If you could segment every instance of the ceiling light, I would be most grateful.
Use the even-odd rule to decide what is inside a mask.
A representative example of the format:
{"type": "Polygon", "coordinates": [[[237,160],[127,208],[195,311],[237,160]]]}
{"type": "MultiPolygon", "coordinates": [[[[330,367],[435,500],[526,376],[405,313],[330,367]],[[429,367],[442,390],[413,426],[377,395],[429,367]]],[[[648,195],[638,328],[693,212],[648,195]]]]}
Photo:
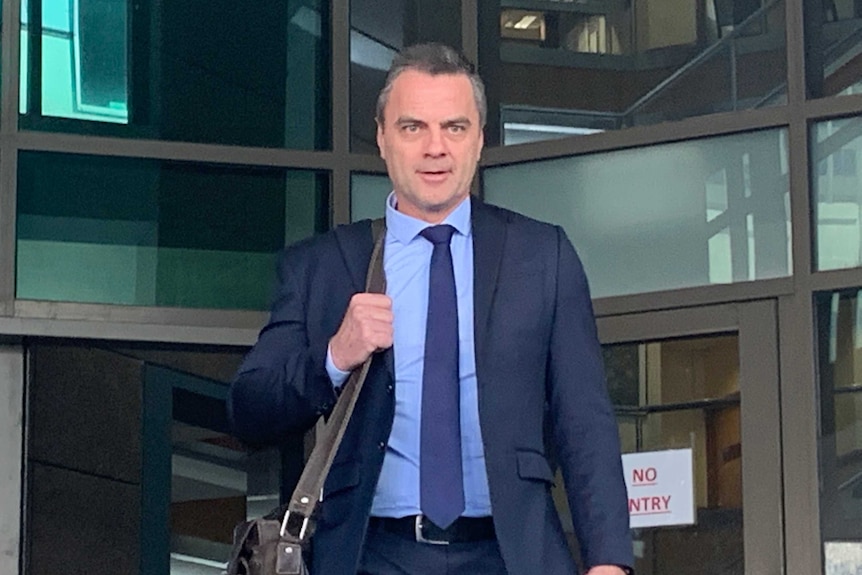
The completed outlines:
{"type": "Polygon", "coordinates": [[[514,29],[528,29],[536,20],[538,16],[532,15],[526,15],[519,21],[514,25],[514,29]]]}

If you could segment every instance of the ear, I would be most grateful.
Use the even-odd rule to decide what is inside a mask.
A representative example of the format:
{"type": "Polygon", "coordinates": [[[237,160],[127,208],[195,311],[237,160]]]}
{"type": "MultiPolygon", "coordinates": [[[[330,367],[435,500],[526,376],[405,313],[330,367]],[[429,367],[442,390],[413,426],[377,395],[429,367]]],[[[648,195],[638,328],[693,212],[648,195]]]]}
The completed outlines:
{"type": "Polygon", "coordinates": [[[379,120],[375,120],[377,127],[376,139],[379,151],[379,155],[384,161],[386,160],[385,153],[384,138],[383,133],[384,129],[382,125],[379,120]]]}

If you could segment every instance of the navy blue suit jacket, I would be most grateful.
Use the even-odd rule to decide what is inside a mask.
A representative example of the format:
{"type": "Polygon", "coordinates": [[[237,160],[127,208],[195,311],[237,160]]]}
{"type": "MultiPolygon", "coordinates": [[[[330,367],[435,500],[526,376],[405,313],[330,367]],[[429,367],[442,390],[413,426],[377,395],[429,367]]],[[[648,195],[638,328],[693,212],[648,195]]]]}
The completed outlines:
{"type": "MultiPolygon", "coordinates": [[[[545,444],[549,438],[562,473],[585,565],[633,565],[626,492],[622,474],[617,426],[608,397],[589,292],[581,263],[562,229],[472,199],[474,259],[474,321],[479,410],[494,521],[501,551],[509,573],[571,574],[576,572],[550,492],[554,478],[545,444]]],[[[284,251],[279,266],[279,284],[270,319],[244,361],[231,388],[228,405],[235,435],[253,444],[275,443],[287,434],[305,431],[332,408],[336,398],[324,365],[329,338],[337,331],[352,295],[362,290],[372,247],[370,222],[366,220],[296,244],[284,251]]],[[[394,376],[391,350],[376,356],[326,483],[315,537],[313,573],[323,575],[355,574],[371,505],[394,415],[394,376]]]]}

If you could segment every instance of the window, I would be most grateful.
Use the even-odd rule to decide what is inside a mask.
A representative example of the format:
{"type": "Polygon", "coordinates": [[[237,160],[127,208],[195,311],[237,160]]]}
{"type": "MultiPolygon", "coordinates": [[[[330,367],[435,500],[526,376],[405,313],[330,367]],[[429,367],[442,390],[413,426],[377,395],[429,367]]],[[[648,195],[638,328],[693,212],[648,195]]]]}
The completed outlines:
{"type": "Polygon", "coordinates": [[[789,200],[787,184],[787,147],[785,130],[774,130],[490,168],[482,173],[485,200],[564,227],[583,260],[594,298],[787,276],[791,274],[789,200]]]}
{"type": "Polygon", "coordinates": [[[119,0],[22,0],[21,31],[20,126],[27,129],[249,146],[327,149],[330,144],[330,85],[328,5],[318,0],[280,0],[259,4],[251,11],[244,4],[222,0],[154,3],[119,0]]]}
{"type": "Polygon", "coordinates": [[[812,160],[819,168],[812,176],[812,184],[816,246],[815,264],[818,271],[862,266],[862,190],[862,181],[857,169],[857,158],[862,148],[862,121],[858,118],[848,118],[821,122],[812,129],[812,143],[811,148],[812,160]]]}
{"type": "Polygon", "coordinates": [[[17,217],[17,255],[16,298],[24,299],[148,306],[264,310],[270,305],[277,253],[286,245],[329,228],[329,176],[311,171],[199,164],[180,162],[29,152],[19,154],[17,217]]]}

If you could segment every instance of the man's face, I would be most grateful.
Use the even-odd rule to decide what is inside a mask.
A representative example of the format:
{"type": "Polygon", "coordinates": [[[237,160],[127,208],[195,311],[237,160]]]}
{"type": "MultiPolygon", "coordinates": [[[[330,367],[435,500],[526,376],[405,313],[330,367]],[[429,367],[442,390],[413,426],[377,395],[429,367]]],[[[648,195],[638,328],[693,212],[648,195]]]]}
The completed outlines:
{"type": "Polygon", "coordinates": [[[413,70],[405,70],[394,80],[384,112],[384,124],[378,125],[377,142],[394,188],[399,212],[433,223],[441,222],[468,195],[483,144],[483,137],[471,82],[465,74],[431,75],[413,70]]]}

